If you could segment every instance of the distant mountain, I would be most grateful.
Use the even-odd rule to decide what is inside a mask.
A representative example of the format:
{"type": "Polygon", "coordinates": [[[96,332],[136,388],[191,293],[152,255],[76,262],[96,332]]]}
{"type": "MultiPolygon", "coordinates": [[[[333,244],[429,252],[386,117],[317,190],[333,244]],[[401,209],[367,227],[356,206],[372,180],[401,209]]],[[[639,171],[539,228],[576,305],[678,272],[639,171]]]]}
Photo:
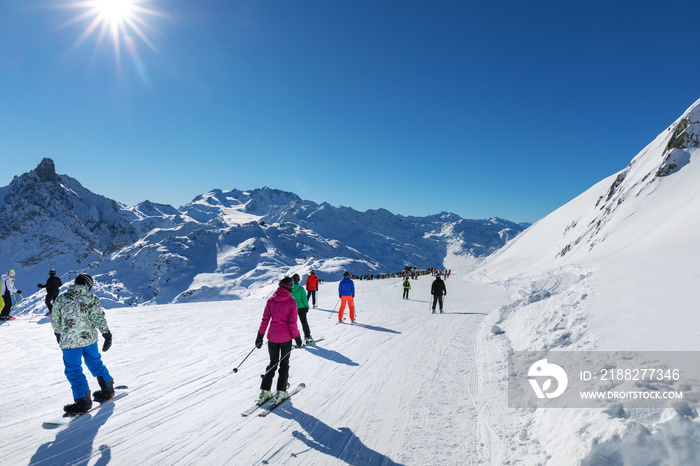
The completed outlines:
{"type": "Polygon", "coordinates": [[[54,162],[45,158],[35,170],[15,178],[8,187],[0,188],[0,253],[4,267],[17,269],[17,285],[25,290],[25,296],[36,289],[36,283],[45,281],[49,269],[56,268],[65,281],[71,281],[79,271],[87,271],[96,277],[96,290],[106,306],[241,298],[277,280],[283,275],[296,272],[307,274],[312,267],[325,279],[338,279],[346,269],[356,274],[393,272],[408,266],[441,268],[449,247],[461,254],[484,257],[497,250],[523,230],[523,226],[497,218],[486,220],[465,220],[454,214],[444,213],[427,217],[403,217],[382,209],[359,212],[349,208],[304,201],[295,194],[265,187],[251,191],[217,190],[198,196],[190,203],[180,208],[145,201],[135,206],[127,206],[93,193],[68,176],[56,174],[54,162]]]}

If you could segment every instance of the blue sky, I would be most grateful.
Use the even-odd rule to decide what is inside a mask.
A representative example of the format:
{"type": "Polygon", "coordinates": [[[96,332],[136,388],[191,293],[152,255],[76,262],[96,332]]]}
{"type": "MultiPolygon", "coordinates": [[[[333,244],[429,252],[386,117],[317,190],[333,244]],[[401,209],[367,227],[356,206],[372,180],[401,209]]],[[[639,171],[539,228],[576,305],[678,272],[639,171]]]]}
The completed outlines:
{"type": "Polygon", "coordinates": [[[34,169],[44,156],[53,158],[58,172],[74,177],[90,190],[130,205],[147,200],[179,206],[212,189],[250,189],[266,186],[295,192],[305,199],[362,209],[385,208],[403,215],[427,215],[449,210],[466,218],[502,217],[515,221],[536,221],[603,178],[619,170],[700,97],[698,56],[700,5],[695,2],[534,1],[294,0],[190,0],[146,1],[137,4],[161,14],[136,13],[144,22],[137,22],[148,43],[131,29],[119,36],[120,54],[118,61],[109,34],[100,40],[98,29],[78,44],[91,19],[65,24],[88,9],[66,7],[68,0],[0,1],[0,187],[9,184],[13,176],[34,169]]]}

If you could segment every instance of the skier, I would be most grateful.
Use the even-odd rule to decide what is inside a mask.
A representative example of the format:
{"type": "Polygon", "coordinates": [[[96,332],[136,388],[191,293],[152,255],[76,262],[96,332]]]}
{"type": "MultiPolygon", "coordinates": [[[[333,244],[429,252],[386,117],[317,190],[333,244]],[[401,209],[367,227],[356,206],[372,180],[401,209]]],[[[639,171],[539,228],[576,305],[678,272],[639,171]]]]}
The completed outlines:
{"type": "Polygon", "coordinates": [[[431,294],[433,297],[432,309],[432,313],[435,313],[436,306],[439,302],[440,313],[443,313],[443,295],[446,295],[446,288],[444,283],[439,273],[437,273],[431,287],[431,294]]]}
{"type": "Polygon", "coordinates": [[[409,299],[409,290],[411,289],[411,285],[408,276],[406,276],[404,281],[403,282],[403,299],[409,299]]]}
{"type": "Polygon", "coordinates": [[[86,274],[80,274],[66,292],[62,294],[56,299],[52,319],[52,326],[59,345],[62,350],[66,376],[71,385],[74,403],[63,406],[66,413],[80,413],[88,411],[93,406],[88,383],[82,369],[83,358],[91,374],[96,377],[101,389],[94,393],[94,399],[99,402],[107,400],[114,396],[113,379],[101,359],[97,344],[99,331],[104,336],[103,352],[108,350],[112,343],[112,336],[98,297],[90,292],[94,283],[93,278],[86,274]]]}
{"type": "Polygon", "coordinates": [[[339,322],[342,322],[344,310],[347,304],[349,308],[351,322],[355,323],[355,313],[354,300],[355,290],[354,283],[350,277],[350,273],[346,271],[343,279],[339,284],[338,291],[341,302],[338,317],[339,322]]]}
{"type": "Polygon", "coordinates": [[[20,295],[22,294],[21,290],[17,290],[14,285],[15,275],[15,271],[10,269],[7,273],[2,275],[2,294],[4,305],[0,314],[0,320],[12,320],[15,318],[10,316],[12,305],[12,293],[20,295]]]}
{"type": "Polygon", "coordinates": [[[310,275],[306,281],[307,297],[307,301],[310,297],[312,299],[312,303],[314,308],[316,307],[316,291],[318,290],[319,282],[314,270],[311,270],[310,275]]]}
{"type": "Polygon", "coordinates": [[[49,277],[46,284],[37,284],[38,288],[45,288],[47,293],[45,300],[46,305],[48,309],[48,313],[44,315],[49,317],[52,313],[53,303],[58,296],[60,292],[60,287],[62,286],[62,282],[60,278],[56,276],[56,272],[53,268],[49,273],[49,277]]]}
{"type": "Polygon", "coordinates": [[[292,291],[292,296],[295,300],[297,304],[299,318],[301,322],[306,344],[314,343],[313,341],[307,319],[307,314],[309,310],[309,304],[307,296],[300,284],[300,277],[297,273],[292,276],[294,287],[292,291]]]}
{"type": "Polygon", "coordinates": [[[294,287],[293,280],[289,277],[284,277],[279,283],[279,287],[267,302],[264,311],[261,324],[257,336],[255,345],[259,350],[263,344],[263,338],[269,326],[268,341],[268,348],[270,356],[270,362],[263,377],[258,404],[261,404],[272,398],[271,388],[275,372],[274,368],[278,365],[278,374],[276,398],[281,401],[288,397],[287,388],[289,369],[289,356],[292,349],[292,339],[296,342],[297,348],[303,345],[297,323],[298,314],[296,302],[291,294],[294,287]]]}

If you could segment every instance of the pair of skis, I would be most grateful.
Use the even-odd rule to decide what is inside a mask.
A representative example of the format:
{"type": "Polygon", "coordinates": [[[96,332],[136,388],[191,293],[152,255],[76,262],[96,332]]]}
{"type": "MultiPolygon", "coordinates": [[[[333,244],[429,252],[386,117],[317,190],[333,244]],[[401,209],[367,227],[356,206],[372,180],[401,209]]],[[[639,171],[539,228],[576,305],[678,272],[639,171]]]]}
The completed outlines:
{"type": "Polygon", "coordinates": [[[305,383],[301,383],[288,393],[288,397],[281,401],[275,397],[271,398],[262,404],[257,403],[253,406],[241,413],[243,417],[249,416],[255,413],[259,409],[263,410],[257,415],[260,417],[264,417],[270,414],[273,410],[287,402],[292,396],[296,394],[304,388],[305,388],[305,383]]]}
{"type": "MultiPolygon", "coordinates": [[[[296,387],[288,392],[288,397],[281,401],[275,397],[273,397],[261,404],[256,403],[252,406],[241,413],[244,418],[252,415],[260,409],[262,410],[258,414],[259,417],[264,417],[270,414],[275,409],[284,403],[300,391],[306,387],[305,383],[301,383],[296,387]]],[[[299,348],[303,348],[313,346],[317,343],[325,339],[325,337],[321,337],[305,344],[299,348]]]]}
{"type": "Polygon", "coordinates": [[[54,426],[66,425],[86,414],[98,409],[105,404],[110,403],[127,395],[128,391],[128,386],[118,386],[114,387],[115,395],[108,400],[100,401],[93,401],[92,407],[88,411],[81,413],[66,413],[61,416],[51,420],[43,421],[43,425],[54,426]]]}

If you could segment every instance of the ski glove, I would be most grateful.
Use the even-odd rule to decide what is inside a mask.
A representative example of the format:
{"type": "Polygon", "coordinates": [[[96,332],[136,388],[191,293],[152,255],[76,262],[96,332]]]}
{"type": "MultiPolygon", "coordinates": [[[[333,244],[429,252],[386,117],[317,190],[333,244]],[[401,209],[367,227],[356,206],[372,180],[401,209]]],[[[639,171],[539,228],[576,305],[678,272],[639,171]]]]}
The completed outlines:
{"type": "Polygon", "coordinates": [[[59,343],[60,345],[61,334],[57,333],[55,333],[55,336],[58,344],[59,343]]]}
{"type": "Polygon", "coordinates": [[[303,346],[303,343],[301,337],[297,337],[295,340],[296,346],[299,347],[303,346]]]}
{"type": "Polygon", "coordinates": [[[17,290],[17,294],[20,295],[22,295],[22,291],[21,290],[17,290]]]}
{"type": "Polygon", "coordinates": [[[264,335],[259,333],[257,335],[255,344],[256,348],[260,349],[263,345],[263,339],[264,335]]]}
{"type": "Polygon", "coordinates": [[[105,340],[102,349],[103,353],[104,352],[108,351],[112,344],[112,335],[110,332],[103,334],[104,340],[105,340]]]}

